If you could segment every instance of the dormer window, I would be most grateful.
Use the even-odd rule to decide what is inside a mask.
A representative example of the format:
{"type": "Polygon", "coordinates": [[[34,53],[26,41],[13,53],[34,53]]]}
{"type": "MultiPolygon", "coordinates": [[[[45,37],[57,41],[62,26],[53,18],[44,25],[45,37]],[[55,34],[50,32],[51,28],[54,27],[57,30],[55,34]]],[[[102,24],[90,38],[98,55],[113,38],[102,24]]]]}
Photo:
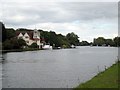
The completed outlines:
{"type": "Polygon", "coordinates": [[[29,43],[29,41],[26,41],[26,43],[29,43]]]}
{"type": "Polygon", "coordinates": [[[30,38],[27,36],[25,36],[25,38],[30,38]]]}
{"type": "Polygon", "coordinates": [[[20,36],[19,39],[22,39],[24,37],[20,36]]]}

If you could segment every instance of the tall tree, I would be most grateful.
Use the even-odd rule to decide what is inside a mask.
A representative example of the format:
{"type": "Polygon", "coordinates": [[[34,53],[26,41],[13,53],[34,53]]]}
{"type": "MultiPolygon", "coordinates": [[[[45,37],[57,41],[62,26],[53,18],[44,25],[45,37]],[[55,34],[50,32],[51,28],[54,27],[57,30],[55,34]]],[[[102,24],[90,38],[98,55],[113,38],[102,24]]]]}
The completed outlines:
{"type": "Polygon", "coordinates": [[[79,39],[77,38],[79,38],[76,34],[72,32],[73,33],[68,33],[66,36],[66,37],[71,45],[79,45],[79,39]]]}
{"type": "Polygon", "coordinates": [[[81,43],[80,41],[80,46],[89,46],[91,44],[86,41],[82,41],[81,43]]]}
{"type": "Polygon", "coordinates": [[[4,42],[6,39],[6,31],[5,26],[1,21],[0,24],[0,41],[4,42]],[[2,32],[2,33],[1,34],[1,32],[2,32]]]}
{"type": "Polygon", "coordinates": [[[15,37],[16,35],[15,30],[12,28],[6,28],[6,39],[10,39],[15,37]]]}
{"type": "Polygon", "coordinates": [[[114,40],[115,46],[120,46],[120,37],[116,37],[112,40],[114,40]]]}
{"type": "Polygon", "coordinates": [[[114,43],[112,39],[105,39],[105,42],[106,46],[111,45],[109,46],[114,46],[114,43]]]}
{"type": "Polygon", "coordinates": [[[96,39],[94,39],[94,45],[103,46],[101,45],[105,44],[105,38],[103,37],[99,37],[96,39]]]}

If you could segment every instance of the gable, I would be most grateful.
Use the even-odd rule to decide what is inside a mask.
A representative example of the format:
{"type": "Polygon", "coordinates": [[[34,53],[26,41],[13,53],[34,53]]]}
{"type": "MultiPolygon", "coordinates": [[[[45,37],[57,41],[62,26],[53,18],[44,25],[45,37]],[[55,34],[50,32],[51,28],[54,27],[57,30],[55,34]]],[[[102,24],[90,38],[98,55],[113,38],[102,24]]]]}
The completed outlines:
{"type": "Polygon", "coordinates": [[[24,34],[20,33],[19,32],[18,37],[23,37],[23,35],[24,34]]]}
{"type": "Polygon", "coordinates": [[[30,37],[27,32],[24,34],[24,37],[30,37]]]}

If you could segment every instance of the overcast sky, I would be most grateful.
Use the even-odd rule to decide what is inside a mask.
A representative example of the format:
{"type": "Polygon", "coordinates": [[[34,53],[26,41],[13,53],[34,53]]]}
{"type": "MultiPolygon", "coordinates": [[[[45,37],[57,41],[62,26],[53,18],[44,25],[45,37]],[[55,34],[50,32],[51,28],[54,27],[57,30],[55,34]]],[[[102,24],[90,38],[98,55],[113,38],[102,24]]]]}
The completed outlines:
{"type": "MultiPolygon", "coordinates": [[[[60,33],[64,35],[68,34],[66,33],[74,32],[80,37],[80,41],[85,40],[89,41],[89,42],[93,41],[93,38],[96,38],[100,36],[103,37],[108,38],[112,38],[118,35],[118,3],[116,2],[96,2],[93,0],[91,0],[95,2],[87,2],[88,0],[85,2],[78,2],[78,0],[76,0],[73,2],[67,2],[59,1],[61,2],[56,2],[53,0],[48,2],[46,1],[42,2],[37,0],[12,0],[2,0],[0,4],[0,14],[0,20],[5,23],[6,28],[7,27],[17,28],[30,28],[34,29],[35,27],[38,29],[42,29],[46,31],[55,31],[56,33],[60,33]]],[[[108,0],[111,1],[117,1],[115,0],[108,0]]]]}

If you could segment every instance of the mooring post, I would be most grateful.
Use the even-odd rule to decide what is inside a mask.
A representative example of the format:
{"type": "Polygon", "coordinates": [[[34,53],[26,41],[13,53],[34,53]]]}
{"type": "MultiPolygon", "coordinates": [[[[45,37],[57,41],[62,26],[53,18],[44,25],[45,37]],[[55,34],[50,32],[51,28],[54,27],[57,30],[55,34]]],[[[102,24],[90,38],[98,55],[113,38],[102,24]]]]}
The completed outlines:
{"type": "Polygon", "coordinates": [[[100,72],[99,65],[98,67],[97,65],[98,71],[99,74],[100,72]]]}
{"type": "Polygon", "coordinates": [[[107,69],[105,64],[105,71],[107,69]]]}

